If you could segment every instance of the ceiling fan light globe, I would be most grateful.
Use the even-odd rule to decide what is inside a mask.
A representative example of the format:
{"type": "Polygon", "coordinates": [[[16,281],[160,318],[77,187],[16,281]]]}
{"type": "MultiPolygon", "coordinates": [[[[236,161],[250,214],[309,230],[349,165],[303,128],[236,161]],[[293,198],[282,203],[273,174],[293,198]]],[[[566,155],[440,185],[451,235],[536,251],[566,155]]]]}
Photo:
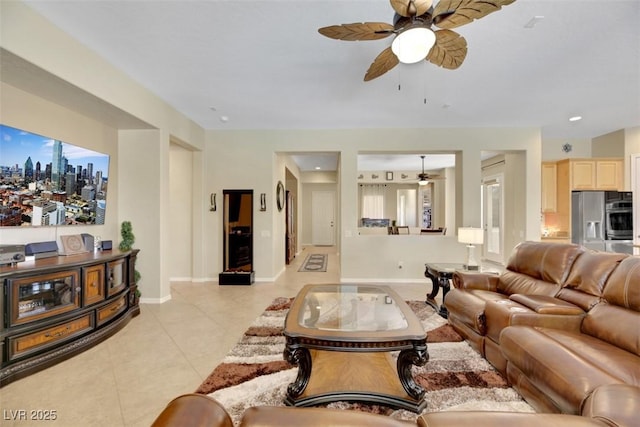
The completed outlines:
{"type": "Polygon", "coordinates": [[[392,51],[397,57],[399,61],[406,64],[410,64],[418,62],[425,58],[435,43],[436,39],[435,33],[430,29],[423,26],[411,27],[399,33],[394,39],[391,47],[392,51]]]}
{"type": "Polygon", "coordinates": [[[423,179],[419,180],[418,184],[420,185],[418,186],[424,186],[428,184],[430,182],[427,180],[421,180],[423,179]]]}

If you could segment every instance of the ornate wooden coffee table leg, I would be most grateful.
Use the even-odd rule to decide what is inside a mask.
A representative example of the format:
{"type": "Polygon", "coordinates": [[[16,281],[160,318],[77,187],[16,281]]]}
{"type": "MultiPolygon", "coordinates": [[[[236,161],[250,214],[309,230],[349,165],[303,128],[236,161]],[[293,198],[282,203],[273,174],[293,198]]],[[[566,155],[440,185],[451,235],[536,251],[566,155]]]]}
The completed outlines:
{"type": "Polygon", "coordinates": [[[304,391],[310,379],[312,363],[310,352],[307,348],[300,347],[287,342],[284,352],[284,358],[293,365],[298,366],[298,373],[294,382],[288,385],[287,392],[286,402],[291,405],[295,405],[296,398],[300,396],[304,391]]]}
{"type": "Polygon", "coordinates": [[[397,365],[398,375],[401,383],[406,392],[413,398],[419,401],[424,397],[425,389],[416,383],[413,377],[411,370],[412,365],[419,366],[423,366],[427,363],[429,356],[427,349],[426,341],[415,343],[413,348],[400,351],[397,361],[397,365]]]}

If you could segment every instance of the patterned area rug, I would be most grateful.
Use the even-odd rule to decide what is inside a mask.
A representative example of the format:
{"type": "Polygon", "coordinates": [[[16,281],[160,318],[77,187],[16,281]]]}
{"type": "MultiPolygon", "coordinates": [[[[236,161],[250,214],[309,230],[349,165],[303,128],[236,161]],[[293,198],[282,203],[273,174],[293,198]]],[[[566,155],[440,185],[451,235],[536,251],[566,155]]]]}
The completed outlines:
{"type": "MultiPolygon", "coordinates": [[[[430,307],[420,300],[407,302],[420,319],[428,334],[428,350],[430,357],[425,367],[414,367],[414,379],[427,390],[427,407],[424,412],[451,410],[489,410],[519,412],[535,412],[507,383],[505,379],[485,360],[477,353],[430,307]]],[[[290,298],[277,298],[249,328],[237,344],[195,392],[210,395],[222,403],[231,415],[236,425],[245,409],[251,406],[264,405],[282,406],[287,385],[295,379],[298,370],[282,359],[285,341],[282,331],[285,317],[291,302],[290,298]]],[[[323,406],[335,408],[357,410],[387,415],[397,419],[416,420],[416,414],[405,410],[398,410],[384,406],[359,403],[336,402],[323,406]]]]}
{"type": "Polygon", "coordinates": [[[298,271],[301,272],[326,272],[327,268],[328,257],[327,254],[311,254],[306,257],[298,271]]]}

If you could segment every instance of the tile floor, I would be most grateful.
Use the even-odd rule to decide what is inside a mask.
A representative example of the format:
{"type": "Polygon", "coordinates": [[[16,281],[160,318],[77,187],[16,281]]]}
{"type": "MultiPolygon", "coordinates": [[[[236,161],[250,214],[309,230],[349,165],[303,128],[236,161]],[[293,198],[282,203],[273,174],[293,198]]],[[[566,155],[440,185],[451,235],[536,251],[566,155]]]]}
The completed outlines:
{"type": "MultiPolygon", "coordinates": [[[[258,283],[251,286],[220,286],[215,283],[172,283],[172,300],[160,305],[141,304],[141,313],[115,335],[87,351],[47,369],[12,383],[0,389],[0,426],[57,425],[67,427],[84,426],[149,426],[169,401],[182,393],[193,392],[223,358],[251,323],[276,296],[292,297],[307,283],[336,283],[339,277],[337,251],[332,247],[305,247],[276,282],[258,283]],[[307,254],[325,252],[329,254],[328,271],[324,273],[301,273],[297,271],[307,254]],[[17,410],[36,411],[55,411],[56,421],[11,420],[17,410]]],[[[406,299],[424,300],[426,291],[431,288],[426,280],[419,283],[393,284],[394,289],[406,299]]]]}

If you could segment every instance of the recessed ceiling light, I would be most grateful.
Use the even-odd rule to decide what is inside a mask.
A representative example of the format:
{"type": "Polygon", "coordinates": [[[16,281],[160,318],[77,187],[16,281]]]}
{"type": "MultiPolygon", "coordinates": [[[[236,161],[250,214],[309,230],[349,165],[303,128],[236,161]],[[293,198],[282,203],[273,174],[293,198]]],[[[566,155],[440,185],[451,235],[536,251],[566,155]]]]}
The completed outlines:
{"type": "Polygon", "coordinates": [[[229,117],[225,115],[221,115],[223,116],[219,116],[221,117],[219,118],[221,122],[225,123],[229,121],[229,117]]]}
{"type": "Polygon", "coordinates": [[[321,167],[320,166],[316,166],[315,169],[316,170],[321,170],[321,167]]]}
{"type": "Polygon", "coordinates": [[[569,120],[570,122],[574,122],[582,120],[582,116],[572,116],[574,117],[570,117],[569,120]]]}

